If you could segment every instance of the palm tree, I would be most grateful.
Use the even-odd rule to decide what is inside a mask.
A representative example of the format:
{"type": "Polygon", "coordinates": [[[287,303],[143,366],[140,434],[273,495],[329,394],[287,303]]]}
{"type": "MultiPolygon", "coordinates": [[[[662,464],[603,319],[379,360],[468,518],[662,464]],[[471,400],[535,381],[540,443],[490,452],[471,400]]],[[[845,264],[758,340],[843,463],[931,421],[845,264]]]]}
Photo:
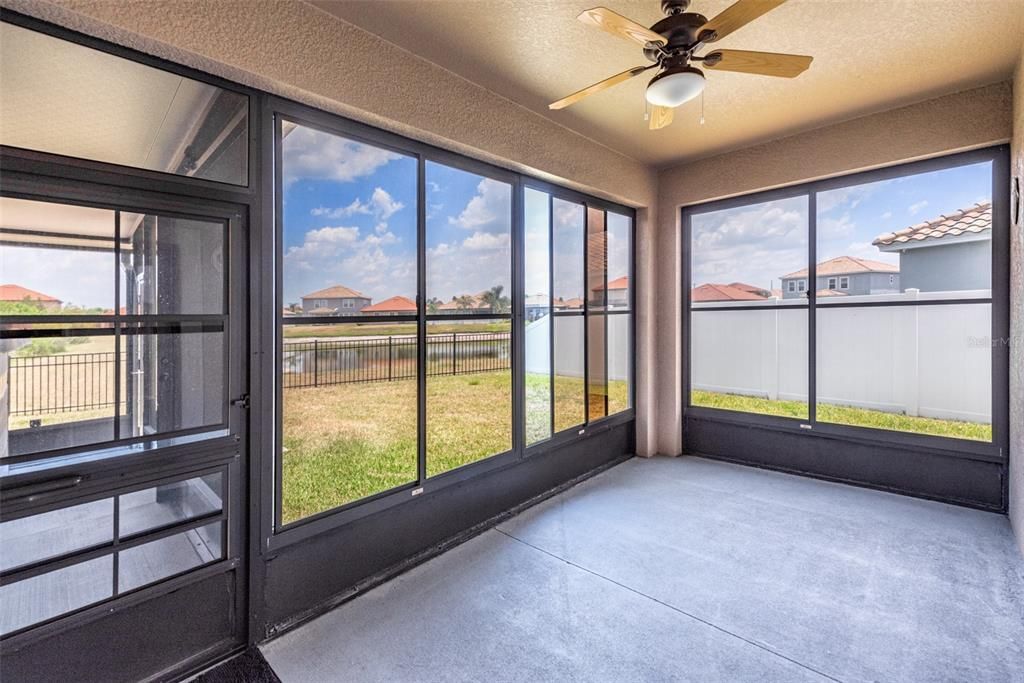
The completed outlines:
{"type": "Polygon", "coordinates": [[[437,312],[438,308],[443,302],[436,297],[431,297],[427,302],[428,313],[433,314],[437,312]]]}
{"type": "Polygon", "coordinates": [[[503,289],[503,285],[496,285],[481,295],[481,300],[490,307],[492,313],[506,313],[510,307],[510,303],[509,298],[502,295],[503,289]]]}
{"type": "Polygon", "coordinates": [[[461,295],[463,296],[454,297],[453,300],[456,304],[458,309],[469,309],[473,308],[475,301],[473,296],[467,295],[461,295]]]}

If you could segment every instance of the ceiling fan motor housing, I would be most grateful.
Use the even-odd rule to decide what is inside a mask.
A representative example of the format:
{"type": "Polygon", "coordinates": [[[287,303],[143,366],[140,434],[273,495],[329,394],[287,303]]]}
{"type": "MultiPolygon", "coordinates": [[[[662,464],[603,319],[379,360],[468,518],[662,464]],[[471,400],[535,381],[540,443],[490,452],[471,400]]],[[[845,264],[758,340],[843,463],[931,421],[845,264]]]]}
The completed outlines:
{"type": "Polygon", "coordinates": [[[673,15],[682,13],[686,11],[690,4],[690,0],[661,0],[661,7],[663,12],[667,15],[673,15]]]}
{"type": "Polygon", "coordinates": [[[658,62],[663,54],[690,50],[698,41],[699,33],[708,20],[702,14],[685,12],[669,16],[652,25],[649,29],[665,37],[667,43],[662,46],[647,47],[643,50],[645,55],[651,62],[658,62]]]}

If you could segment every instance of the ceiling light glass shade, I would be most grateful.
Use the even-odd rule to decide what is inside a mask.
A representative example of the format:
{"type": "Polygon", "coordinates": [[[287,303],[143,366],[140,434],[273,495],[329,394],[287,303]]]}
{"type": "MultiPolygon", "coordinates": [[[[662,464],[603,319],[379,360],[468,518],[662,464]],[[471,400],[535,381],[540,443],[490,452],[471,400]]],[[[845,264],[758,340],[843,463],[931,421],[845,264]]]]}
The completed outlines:
{"type": "Polygon", "coordinates": [[[667,107],[676,107],[694,98],[702,92],[706,83],[704,75],[700,70],[690,67],[680,67],[670,69],[654,77],[649,84],[646,91],[646,99],[651,105],[667,107]]]}

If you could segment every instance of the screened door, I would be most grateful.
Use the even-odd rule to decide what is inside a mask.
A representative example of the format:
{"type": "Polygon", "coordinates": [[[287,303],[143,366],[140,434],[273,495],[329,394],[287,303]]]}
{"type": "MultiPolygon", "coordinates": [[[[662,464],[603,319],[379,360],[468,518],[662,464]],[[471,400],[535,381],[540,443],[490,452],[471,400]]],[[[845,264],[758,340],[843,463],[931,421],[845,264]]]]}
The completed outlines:
{"type": "Polygon", "coordinates": [[[143,678],[210,648],[228,648],[244,639],[243,525],[240,521],[246,457],[246,227],[236,206],[8,173],[0,200],[0,480],[0,633],[4,671],[14,680],[52,679],[62,675],[143,678]]]}

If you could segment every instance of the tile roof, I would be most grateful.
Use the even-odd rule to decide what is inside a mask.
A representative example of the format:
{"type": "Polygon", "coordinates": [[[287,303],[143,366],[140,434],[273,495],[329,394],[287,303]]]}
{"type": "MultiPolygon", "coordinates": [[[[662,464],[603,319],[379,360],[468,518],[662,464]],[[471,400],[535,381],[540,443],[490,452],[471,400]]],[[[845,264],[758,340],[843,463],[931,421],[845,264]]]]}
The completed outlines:
{"type": "Polygon", "coordinates": [[[564,299],[560,298],[556,300],[554,308],[558,310],[573,309],[582,309],[584,305],[584,301],[580,298],[576,298],[564,299]]]}
{"type": "Polygon", "coordinates": [[[414,301],[404,296],[394,296],[379,302],[365,307],[360,310],[360,313],[391,312],[402,312],[415,313],[417,309],[414,301]]]}
{"type": "Polygon", "coordinates": [[[772,291],[768,290],[741,282],[731,282],[728,286],[746,291],[746,292],[758,295],[761,297],[768,297],[772,295],[772,291]]]}
{"type": "Polygon", "coordinates": [[[991,231],[992,221],[992,211],[991,202],[983,202],[947,215],[893,232],[878,236],[871,244],[881,247],[933,240],[969,234],[979,234],[991,231]]]}
{"type": "MultiPolygon", "coordinates": [[[[889,273],[899,273],[899,267],[895,265],[858,257],[853,257],[844,255],[818,263],[816,271],[817,276],[823,276],[874,272],[889,273]]],[[[807,268],[782,276],[783,279],[800,278],[809,277],[807,268]]]]}
{"type": "MultiPolygon", "coordinates": [[[[607,286],[608,290],[624,290],[628,289],[628,276],[623,276],[607,282],[607,286]]],[[[604,284],[593,287],[593,291],[600,291],[604,289],[604,284]]]]}
{"type": "Polygon", "coordinates": [[[342,285],[336,285],[302,296],[301,299],[322,298],[369,298],[357,291],[342,285]]]}
{"type": "Polygon", "coordinates": [[[697,302],[724,301],[749,300],[763,300],[768,298],[758,294],[732,285],[720,284],[706,283],[692,289],[691,294],[691,300],[697,302]]]}
{"type": "Polygon", "coordinates": [[[14,284],[5,284],[0,286],[0,301],[16,302],[25,300],[41,302],[54,302],[61,303],[60,299],[14,284]]]}

